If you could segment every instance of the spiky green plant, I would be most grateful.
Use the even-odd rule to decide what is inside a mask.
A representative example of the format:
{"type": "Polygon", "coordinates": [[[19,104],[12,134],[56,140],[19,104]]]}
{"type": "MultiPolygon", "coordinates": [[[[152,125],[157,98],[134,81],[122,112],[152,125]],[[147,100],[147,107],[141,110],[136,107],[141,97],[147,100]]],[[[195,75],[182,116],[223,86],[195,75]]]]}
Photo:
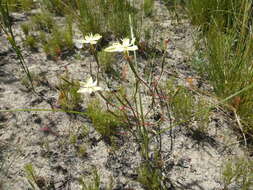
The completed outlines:
{"type": "Polygon", "coordinates": [[[209,79],[214,88],[215,93],[220,97],[224,98],[241,91],[237,96],[232,98],[227,102],[232,106],[232,110],[239,115],[241,122],[244,126],[244,132],[247,132],[252,135],[253,130],[252,126],[253,122],[253,108],[251,88],[242,91],[242,89],[246,89],[251,86],[253,78],[253,70],[252,63],[253,57],[251,52],[253,51],[253,42],[251,29],[253,12],[252,1],[248,0],[237,1],[235,0],[205,0],[201,1],[193,0],[188,2],[188,9],[192,22],[200,27],[203,35],[200,36],[205,40],[200,53],[202,56],[202,62],[200,71],[209,79]]]}
{"type": "Polygon", "coordinates": [[[231,185],[235,183],[240,186],[240,189],[243,190],[249,190],[253,188],[253,170],[252,172],[253,165],[253,161],[245,157],[240,157],[242,158],[238,158],[227,161],[224,166],[222,170],[222,178],[224,182],[224,190],[226,190],[230,189],[231,185]]]}
{"type": "Polygon", "coordinates": [[[119,127],[121,127],[124,125],[123,120],[122,118],[117,117],[111,113],[104,110],[102,106],[99,101],[100,100],[95,99],[90,102],[87,109],[87,116],[92,119],[91,120],[95,129],[104,137],[109,137],[112,135],[116,135],[119,127]]]}

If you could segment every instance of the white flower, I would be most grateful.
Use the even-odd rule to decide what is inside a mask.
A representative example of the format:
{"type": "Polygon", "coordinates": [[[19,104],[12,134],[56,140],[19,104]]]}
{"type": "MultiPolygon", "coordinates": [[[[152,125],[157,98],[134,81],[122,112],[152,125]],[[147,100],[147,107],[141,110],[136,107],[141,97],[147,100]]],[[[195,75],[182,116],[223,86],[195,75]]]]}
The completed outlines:
{"type": "Polygon", "coordinates": [[[134,46],[135,39],[132,39],[130,43],[130,39],[126,38],[125,38],[123,39],[122,40],[122,44],[118,42],[111,44],[113,45],[105,49],[106,52],[121,52],[134,51],[138,49],[138,48],[135,44],[134,46]]]}
{"type": "Polygon", "coordinates": [[[97,85],[97,81],[94,81],[94,83],[92,77],[91,77],[85,82],[80,82],[80,89],[76,92],[81,93],[87,94],[85,93],[92,94],[90,93],[98,91],[103,90],[103,88],[98,86],[97,85]]]}
{"type": "Polygon", "coordinates": [[[98,34],[93,35],[91,32],[90,34],[84,37],[84,39],[75,40],[75,46],[80,49],[83,48],[83,44],[86,43],[94,45],[95,44],[99,41],[98,40],[102,38],[102,36],[98,34]]]}
{"type": "Polygon", "coordinates": [[[96,44],[98,40],[102,38],[102,36],[98,34],[93,35],[91,32],[89,35],[85,36],[84,43],[95,44],[96,44]]]}

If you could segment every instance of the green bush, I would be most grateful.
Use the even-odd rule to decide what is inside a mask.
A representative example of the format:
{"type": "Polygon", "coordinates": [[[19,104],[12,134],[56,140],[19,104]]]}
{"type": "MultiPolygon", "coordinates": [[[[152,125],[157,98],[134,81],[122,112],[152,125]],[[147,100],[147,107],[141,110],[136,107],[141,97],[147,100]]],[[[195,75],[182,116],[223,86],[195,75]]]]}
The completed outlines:
{"type": "Polygon", "coordinates": [[[171,106],[174,116],[178,122],[184,122],[182,121],[188,122],[191,117],[193,117],[194,109],[194,98],[192,94],[186,88],[182,86],[177,86],[175,85],[173,80],[169,80],[167,83],[167,85],[166,90],[169,96],[169,105],[171,106]]]}
{"type": "Polygon", "coordinates": [[[97,99],[95,99],[89,103],[87,110],[87,115],[91,120],[95,129],[99,133],[104,137],[109,137],[113,135],[117,134],[118,128],[123,125],[124,125],[123,120],[123,118],[115,116],[115,115],[107,111],[103,110],[103,109],[100,103],[97,99]]]}
{"type": "MultiPolygon", "coordinates": [[[[197,66],[203,67],[199,69],[202,73],[201,74],[209,79],[214,89],[214,91],[220,98],[225,98],[237,93],[251,85],[253,80],[253,69],[252,65],[253,55],[253,42],[251,29],[253,10],[252,1],[248,0],[244,0],[240,1],[236,0],[206,0],[200,1],[196,0],[192,0],[188,2],[187,6],[189,14],[193,23],[200,26],[202,33],[201,38],[204,39],[199,54],[202,54],[202,64],[197,66]]],[[[245,132],[253,133],[253,96],[250,90],[241,92],[236,96],[229,99],[228,102],[237,113],[244,125],[245,132]]]]}
{"type": "Polygon", "coordinates": [[[51,13],[47,11],[43,11],[43,12],[35,14],[35,15],[31,17],[31,25],[33,26],[35,30],[42,30],[47,32],[51,32],[53,27],[54,27],[55,23],[55,19],[54,21],[52,14],[51,13]]]}
{"type": "Polygon", "coordinates": [[[137,10],[132,7],[128,1],[116,0],[92,0],[94,1],[86,0],[77,0],[77,8],[76,13],[81,16],[78,19],[78,23],[79,27],[83,34],[92,33],[98,33],[102,34],[113,33],[117,38],[130,37],[129,15],[132,15],[134,28],[135,36],[139,36],[137,34],[138,29],[137,26],[137,10]]]}
{"type": "MultiPolygon", "coordinates": [[[[202,27],[202,29],[207,30],[214,24],[222,28],[225,28],[233,26],[234,24],[238,25],[238,22],[244,21],[246,14],[252,15],[251,1],[249,0],[240,0],[242,1],[234,0],[200,0],[202,1],[196,0],[189,0],[188,2],[187,0],[187,5],[188,11],[192,21],[192,23],[198,25],[202,27]],[[245,12],[246,8],[247,10],[248,13],[245,12]]],[[[248,21],[252,20],[251,17],[248,21]]],[[[242,24],[241,22],[240,25],[242,24]]]]}
{"type": "Polygon", "coordinates": [[[68,13],[69,10],[68,7],[76,8],[77,7],[76,2],[77,1],[61,0],[42,0],[43,4],[44,7],[45,5],[46,10],[51,11],[49,12],[53,13],[58,16],[64,16],[64,14],[68,13]]]}
{"type": "Polygon", "coordinates": [[[58,103],[62,109],[67,110],[73,110],[77,109],[82,101],[81,95],[76,91],[78,91],[80,87],[79,82],[74,80],[70,78],[68,74],[67,73],[62,76],[61,77],[59,83],[57,87],[59,91],[58,103]]]}
{"type": "Polygon", "coordinates": [[[1,3],[6,4],[4,3],[8,3],[8,7],[10,11],[27,11],[34,7],[34,1],[32,0],[2,0],[1,3]]]}
{"type": "Polygon", "coordinates": [[[141,165],[138,170],[138,179],[137,179],[143,186],[146,190],[165,190],[162,185],[162,180],[161,171],[157,168],[151,166],[150,164],[146,163],[145,165],[145,163],[141,165]]]}
{"type": "Polygon", "coordinates": [[[72,31],[72,26],[71,24],[64,28],[63,30],[58,27],[60,26],[56,26],[52,29],[52,33],[45,38],[47,39],[42,40],[43,44],[43,47],[46,54],[51,57],[57,57],[62,56],[63,52],[69,52],[73,50],[74,50],[73,36],[72,31]]]}
{"type": "Polygon", "coordinates": [[[224,184],[224,190],[226,190],[230,189],[230,185],[236,182],[236,184],[240,185],[240,189],[243,190],[249,190],[253,188],[253,170],[252,172],[253,165],[253,161],[248,159],[244,157],[242,158],[237,158],[226,162],[223,168],[222,173],[222,177],[224,184]]]}
{"type": "Polygon", "coordinates": [[[144,12],[146,16],[150,16],[152,14],[154,6],[154,0],[144,0],[144,5],[143,6],[144,12]]]}

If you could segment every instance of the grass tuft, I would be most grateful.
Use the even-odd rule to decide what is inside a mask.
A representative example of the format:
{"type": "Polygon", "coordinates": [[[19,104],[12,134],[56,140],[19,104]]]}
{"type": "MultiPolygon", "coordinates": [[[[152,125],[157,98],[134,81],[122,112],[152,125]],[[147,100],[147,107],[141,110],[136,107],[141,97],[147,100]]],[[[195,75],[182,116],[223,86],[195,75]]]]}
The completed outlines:
{"type": "Polygon", "coordinates": [[[68,74],[63,74],[65,75],[61,76],[57,89],[59,90],[58,103],[60,107],[64,110],[74,110],[79,108],[79,105],[82,101],[81,95],[77,92],[79,90],[80,86],[78,81],[74,81],[76,80],[70,78],[68,74]]]}
{"type": "MultiPolygon", "coordinates": [[[[199,55],[202,55],[198,64],[199,70],[203,76],[207,77],[211,83],[217,96],[224,98],[228,97],[232,94],[234,94],[251,85],[253,80],[253,69],[252,65],[253,55],[253,43],[251,27],[252,23],[253,7],[252,1],[246,0],[239,1],[235,0],[206,0],[200,1],[196,0],[188,1],[187,8],[192,22],[201,28],[201,33],[200,37],[204,40],[203,46],[199,49],[199,55]]],[[[248,90],[241,93],[228,101],[232,110],[238,114],[244,126],[244,131],[253,137],[253,105],[252,100],[253,98],[252,91],[248,90]]]]}
{"type": "Polygon", "coordinates": [[[235,182],[240,185],[240,189],[243,190],[248,190],[253,188],[253,174],[252,170],[253,166],[253,161],[248,159],[244,157],[240,157],[242,158],[235,158],[231,160],[226,162],[224,168],[223,166],[222,176],[224,184],[224,190],[227,190],[231,188],[234,183],[235,182]]]}
{"type": "Polygon", "coordinates": [[[118,117],[107,111],[103,110],[103,108],[99,100],[95,99],[89,103],[89,104],[87,108],[87,115],[91,120],[95,129],[99,133],[104,137],[109,137],[117,134],[118,129],[124,125],[123,120],[122,118],[118,117]]]}

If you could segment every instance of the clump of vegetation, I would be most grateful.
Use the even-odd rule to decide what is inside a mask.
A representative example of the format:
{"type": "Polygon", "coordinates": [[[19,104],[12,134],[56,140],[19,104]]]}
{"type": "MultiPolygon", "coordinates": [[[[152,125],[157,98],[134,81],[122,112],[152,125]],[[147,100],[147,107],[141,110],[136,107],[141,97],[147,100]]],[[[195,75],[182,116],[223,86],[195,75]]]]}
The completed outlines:
{"type": "Polygon", "coordinates": [[[33,189],[55,189],[54,183],[53,183],[44,177],[37,175],[35,170],[34,169],[32,164],[26,164],[24,168],[26,175],[26,177],[29,183],[33,189]]]}
{"type": "Polygon", "coordinates": [[[113,64],[116,60],[113,54],[111,54],[107,52],[101,51],[102,52],[98,52],[98,57],[100,64],[101,62],[101,66],[102,72],[103,72],[109,75],[114,75],[118,73],[114,70],[112,63],[113,64]]]}
{"type": "Polygon", "coordinates": [[[85,182],[84,179],[80,179],[80,185],[82,186],[82,190],[99,190],[100,188],[100,177],[96,168],[95,170],[94,168],[93,172],[92,181],[89,183],[85,182]]]}
{"type": "Polygon", "coordinates": [[[176,85],[174,80],[168,80],[166,88],[166,90],[170,107],[171,107],[173,116],[176,122],[180,124],[188,124],[192,121],[196,122],[197,126],[196,125],[194,130],[202,131],[203,133],[207,129],[211,112],[211,106],[202,97],[195,98],[192,91],[186,87],[185,87],[181,85],[176,85]]]}
{"type": "Polygon", "coordinates": [[[64,53],[67,54],[74,50],[74,45],[72,37],[72,26],[69,25],[66,29],[59,29],[58,25],[54,27],[51,34],[46,40],[47,41],[43,44],[43,48],[46,54],[51,58],[53,58],[64,57],[64,53]]]}
{"type": "Polygon", "coordinates": [[[8,5],[8,7],[10,11],[14,11],[16,12],[23,11],[27,11],[32,10],[30,9],[34,7],[34,1],[32,0],[3,0],[0,2],[4,4],[7,3],[8,5]]]}
{"type": "Polygon", "coordinates": [[[243,125],[244,131],[249,134],[252,134],[253,114],[253,105],[252,100],[253,96],[250,90],[252,88],[253,72],[252,62],[253,58],[252,52],[253,50],[253,42],[251,28],[253,10],[252,5],[252,1],[246,0],[239,1],[233,0],[221,0],[201,1],[191,0],[188,5],[188,9],[193,23],[199,25],[203,31],[204,47],[202,46],[200,54],[202,55],[201,59],[207,61],[200,61],[204,64],[198,65],[203,68],[200,70],[202,75],[207,76],[214,88],[215,93],[220,97],[224,99],[230,97],[227,101],[234,113],[238,114],[243,125]]]}
{"type": "Polygon", "coordinates": [[[180,10],[181,12],[185,7],[186,3],[189,3],[189,1],[185,0],[162,0],[165,4],[167,8],[171,11],[177,15],[174,16],[179,16],[177,12],[180,10]]]}
{"type": "MultiPolygon", "coordinates": [[[[113,32],[112,33],[119,38],[120,38],[128,36],[130,37],[131,36],[129,19],[129,15],[131,15],[133,20],[132,21],[134,35],[137,39],[140,37],[138,31],[139,30],[137,22],[138,18],[137,10],[132,6],[131,5],[129,1],[113,0],[109,0],[106,5],[109,9],[105,9],[106,11],[110,10],[108,17],[108,22],[107,26],[109,30],[109,32],[113,32]],[[121,23],[122,24],[117,24],[117,23],[121,23]]],[[[105,11],[105,15],[107,14],[105,11]]]]}
{"type": "Polygon", "coordinates": [[[23,43],[24,41],[25,46],[29,47],[31,49],[29,50],[36,51],[38,48],[38,41],[36,37],[36,36],[31,33],[32,29],[30,24],[29,23],[25,23],[21,25],[22,32],[24,33],[25,37],[23,43]]]}
{"type": "Polygon", "coordinates": [[[64,58],[70,54],[74,51],[73,35],[72,26],[72,18],[67,16],[66,20],[66,25],[62,26],[61,27],[57,24],[53,18],[52,14],[48,11],[42,10],[41,12],[36,14],[32,16],[30,22],[24,23],[21,27],[23,32],[25,36],[24,40],[24,44],[28,46],[32,50],[37,50],[40,44],[48,57],[54,60],[58,60],[60,56],[60,58],[64,58]],[[60,28],[62,27],[65,29],[60,28]]]}
{"type": "Polygon", "coordinates": [[[236,181],[236,184],[239,184],[241,190],[248,190],[253,188],[253,174],[252,170],[253,166],[253,161],[248,159],[244,157],[240,158],[235,158],[226,162],[222,172],[222,176],[224,183],[224,190],[226,190],[230,189],[231,185],[233,185],[236,181]]]}
{"type": "Polygon", "coordinates": [[[31,30],[31,27],[29,23],[25,23],[21,24],[21,29],[25,36],[28,36],[31,30]]]}
{"type": "Polygon", "coordinates": [[[80,144],[82,145],[78,145],[76,148],[77,150],[77,154],[81,157],[83,157],[87,156],[87,148],[85,144],[80,144]]]}
{"type": "Polygon", "coordinates": [[[55,20],[53,18],[52,14],[49,12],[44,10],[44,11],[41,12],[36,14],[35,15],[31,17],[31,24],[34,28],[34,30],[41,30],[47,32],[51,32],[55,24],[55,20]]]}
{"type": "Polygon", "coordinates": [[[154,0],[144,0],[143,5],[144,12],[146,16],[150,16],[152,14],[154,7],[154,0]]]}
{"type": "Polygon", "coordinates": [[[172,80],[169,80],[167,83],[166,89],[169,96],[169,101],[172,109],[175,116],[174,117],[179,119],[180,120],[185,121],[183,120],[187,121],[191,118],[194,110],[193,111],[194,102],[193,95],[185,88],[187,87],[179,86],[180,85],[177,86],[173,83],[176,81],[172,80]]]}
{"type": "Polygon", "coordinates": [[[78,109],[79,105],[82,101],[81,95],[77,92],[79,90],[80,86],[79,82],[69,77],[68,73],[67,73],[60,77],[59,85],[58,83],[57,89],[59,90],[58,103],[61,108],[65,110],[73,110],[78,109]]]}
{"type": "Polygon", "coordinates": [[[46,9],[52,13],[58,16],[63,16],[68,13],[68,7],[70,6],[74,8],[76,8],[77,7],[76,2],[77,1],[60,0],[43,0],[42,3],[43,1],[43,6],[45,6],[45,10],[46,9]]]}
{"type": "MultiPolygon", "coordinates": [[[[79,181],[79,182],[81,186],[82,190],[100,190],[100,186],[101,182],[100,180],[100,176],[96,168],[94,169],[93,170],[92,177],[90,181],[91,182],[88,182],[82,178],[79,181]]],[[[109,185],[104,189],[107,190],[112,190],[113,188],[113,181],[111,178],[109,185]]]]}
{"type": "Polygon", "coordinates": [[[33,35],[28,35],[27,37],[26,35],[24,42],[25,46],[30,47],[28,48],[32,51],[37,51],[38,47],[38,43],[37,38],[33,35]]]}
{"type": "Polygon", "coordinates": [[[88,33],[97,33],[102,34],[113,33],[116,37],[120,38],[130,36],[129,26],[129,15],[132,15],[133,19],[135,34],[137,34],[137,11],[130,5],[129,1],[115,0],[102,1],[98,0],[91,1],[87,0],[77,0],[77,8],[73,11],[77,12],[80,17],[78,17],[78,25],[80,29],[84,35],[88,33]]]}
{"type": "Polygon", "coordinates": [[[92,119],[91,120],[96,131],[100,133],[103,137],[109,137],[117,134],[118,129],[124,125],[123,120],[123,118],[119,117],[118,117],[110,112],[104,110],[99,100],[95,99],[90,102],[87,109],[87,116],[92,119]]]}
{"type": "Polygon", "coordinates": [[[236,26],[240,28],[241,23],[242,24],[248,24],[251,22],[252,18],[248,17],[251,15],[252,10],[250,10],[251,8],[251,1],[249,0],[244,0],[240,1],[234,0],[206,0],[200,1],[196,0],[192,0],[187,2],[187,4],[188,12],[190,16],[193,23],[194,24],[201,26],[204,31],[209,31],[207,30],[211,29],[213,24],[219,27],[219,30],[221,30],[229,28],[236,26]]]}
{"type": "MultiPolygon", "coordinates": [[[[44,76],[40,74],[35,72],[31,72],[30,75],[32,82],[34,86],[38,86],[41,85],[42,82],[45,82],[45,78],[44,76]]],[[[29,89],[31,88],[30,81],[30,80],[27,75],[24,75],[21,80],[21,84],[25,86],[25,87],[29,89]]]]}
{"type": "Polygon", "coordinates": [[[145,189],[150,190],[164,190],[167,189],[163,186],[162,181],[163,181],[162,178],[161,171],[159,168],[153,167],[152,166],[150,163],[144,163],[139,167],[138,172],[138,178],[137,180],[142,184],[145,189]]]}
{"type": "Polygon", "coordinates": [[[197,123],[197,130],[200,132],[206,132],[207,127],[208,129],[209,119],[211,114],[210,103],[207,102],[207,101],[200,97],[197,101],[196,105],[194,107],[195,111],[194,112],[194,119],[197,123]]]}
{"type": "MultiPolygon", "coordinates": [[[[251,65],[253,57],[251,53],[253,49],[253,40],[251,34],[241,35],[239,37],[235,28],[224,33],[217,30],[213,30],[209,32],[207,39],[207,51],[208,61],[204,64],[206,68],[206,72],[212,84],[217,95],[223,98],[225,98],[242,90],[250,85],[253,78],[253,69],[251,65]]],[[[251,92],[248,90],[241,93],[237,96],[232,98],[228,101],[234,108],[246,125],[245,124],[245,129],[249,130],[253,123],[253,105],[252,100],[253,96],[251,92]]]]}
{"type": "Polygon", "coordinates": [[[192,94],[186,88],[182,86],[177,86],[175,85],[173,80],[171,80],[167,82],[167,87],[166,87],[168,95],[169,95],[169,103],[173,111],[174,117],[180,122],[184,121],[188,122],[190,118],[192,118],[194,110],[194,98],[192,94]]]}
{"type": "Polygon", "coordinates": [[[87,147],[85,143],[81,143],[78,141],[79,139],[84,137],[86,136],[88,132],[85,126],[83,126],[82,130],[82,134],[78,133],[79,130],[78,128],[78,131],[72,130],[70,132],[69,139],[69,143],[74,146],[75,149],[78,156],[83,157],[87,156],[87,147]]]}

